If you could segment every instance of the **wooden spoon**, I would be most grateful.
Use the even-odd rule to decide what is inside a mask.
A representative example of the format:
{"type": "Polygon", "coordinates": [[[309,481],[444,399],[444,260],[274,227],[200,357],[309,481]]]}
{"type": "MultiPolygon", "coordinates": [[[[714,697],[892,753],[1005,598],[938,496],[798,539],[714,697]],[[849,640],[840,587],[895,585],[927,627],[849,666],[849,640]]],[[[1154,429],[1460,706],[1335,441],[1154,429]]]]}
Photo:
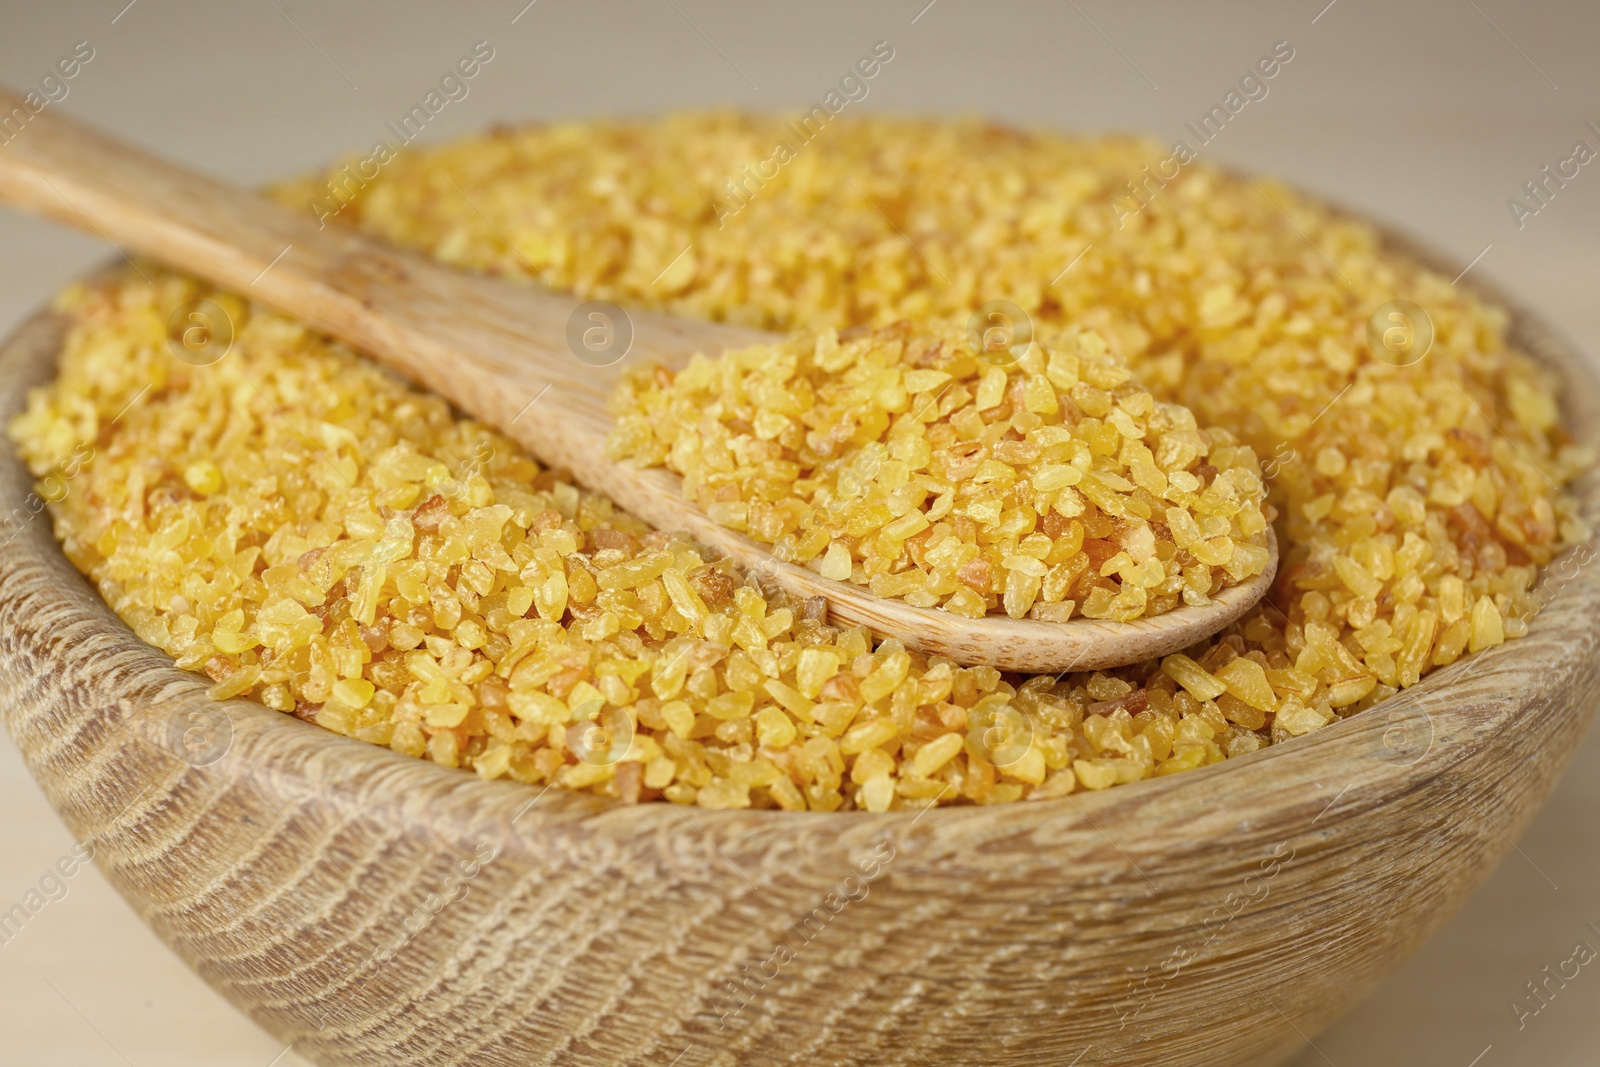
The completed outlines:
{"type": "Polygon", "coordinates": [[[833,618],[959,662],[1029,672],[1088,670],[1137,662],[1185,648],[1237,619],[1268,590],[1276,569],[1278,550],[1269,530],[1265,542],[1273,554],[1263,575],[1219,593],[1207,607],[1186,607],[1126,624],[1083,619],[1052,623],[990,615],[979,620],[877,597],[867,590],[775,559],[767,547],[719,525],[682,497],[676,474],[608,460],[604,442],[613,422],[606,402],[630,361],[651,360],[679,368],[693,354],[773,340],[772,335],[733,326],[587,304],[577,296],[464,272],[210,178],[75,124],[51,107],[34,114],[21,100],[0,89],[0,113],[32,116],[0,151],[0,199],[159,260],[287,314],[347,343],[508,435],[540,458],[659,529],[683,531],[800,597],[826,597],[833,618]]]}

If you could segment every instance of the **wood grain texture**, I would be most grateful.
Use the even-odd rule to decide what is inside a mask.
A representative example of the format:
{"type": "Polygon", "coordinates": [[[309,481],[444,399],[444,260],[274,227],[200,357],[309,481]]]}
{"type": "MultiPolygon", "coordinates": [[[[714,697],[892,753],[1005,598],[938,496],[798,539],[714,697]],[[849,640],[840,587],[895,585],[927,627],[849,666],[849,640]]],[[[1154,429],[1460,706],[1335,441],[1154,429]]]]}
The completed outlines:
{"type": "MultiPolygon", "coordinates": [[[[1085,670],[1133,663],[1180,650],[1235,620],[1271,588],[1276,554],[1263,574],[1224,591],[1211,602],[1124,624],[1083,618],[1057,623],[1012,619],[1002,614],[975,619],[877,597],[868,590],[774,558],[767,547],[719,525],[682,497],[680,479],[671,472],[609,461],[604,443],[612,425],[607,402],[624,373],[645,360],[681,368],[691,355],[772,340],[773,336],[725,324],[680,320],[644,311],[614,312],[611,328],[632,330],[632,348],[604,367],[569,346],[569,324],[578,317],[577,337],[590,324],[581,298],[460,271],[347,228],[322,226],[314,217],[194,172],[73,124],[52,111],[40,115],[0,157],[0,199],[146,254],[286,313],[352,345],[510,436],[535,455],[660,529],[684,532],[798,596],[826,596],[834,617],[957,661],[1031,672],[1085,670]]],[[[0,115],[14,102],[0,89],[0,115]]]]}
{"type": "MultiPolygon", "coordinates": [[[[477,778],[333,735],[247,701],[209,702],[204,681],[136,639],[63,559],[43,517],[27,520],[27,478],[9,451],[0,461],[0,644],[0,713],[41,785],[74,834],[96,841],[98,863],[143,919],[216,989],[307,1058],[324,1065],[809,1065],[925,1064],[1210,1067],[1278,1064],[1364,993],[1446,919],[1495,864],[1550,790],[1600,697],[1600,569],[1568,558],[1549,569],[1551,596],[1526,637],[1451,666],[1376,708],[1296,741],[1182,775],[1051,801],[911,814],[707,812],[657,804],[634,806],[477,778]],[[835,915],[827,899],[874,854],[887,858],[835,915]],[[795,953],[773,970],[777,945],[795,953]],[[808,914],[821,933],[796,932],[808,914]]],[[[1515,341],[1564,374],[1567,424],[1592,437],[1600,423],[1600,374],[1528,315],[1516,315],[1515,341]]],[[[41,314],[0,350],[0,420],[51,373],[63,323],[41,314]]],[[[1592,474],[1577,487],[1590,520],[1600,518],[1600,485],[1592,474]]]]}

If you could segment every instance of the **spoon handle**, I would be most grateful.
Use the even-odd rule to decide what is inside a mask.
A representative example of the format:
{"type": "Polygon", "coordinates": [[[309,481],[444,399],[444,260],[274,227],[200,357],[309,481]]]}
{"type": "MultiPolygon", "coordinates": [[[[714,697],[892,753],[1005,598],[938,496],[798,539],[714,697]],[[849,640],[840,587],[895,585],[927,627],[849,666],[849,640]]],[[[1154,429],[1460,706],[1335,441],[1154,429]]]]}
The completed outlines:
{"type": "Polygon", "coordinates": [[[0,116],[9,116],[9,142],[0,146],[0,200],[145,254],[294,317],[353,346],[510,435],[552,465],[569,468],[580,481],[605,492],[607,478],[597,473],[608,426],[606,400],[626,364],[611,362],[605,343],[593,354],[581,343],[585,335],[601,343],[631,329],[629,360],[650,359],[678,365],[692,353],[750,341],[761,335],[727,326],[680,321],[645,312],[590,311],[580,316],[569,345],[569,324],[584,301],[578,297],[464,272],[368,236],[207,176],[70,121],[51,108],[34,113],[25,101],[0,88],[0,116]]]}

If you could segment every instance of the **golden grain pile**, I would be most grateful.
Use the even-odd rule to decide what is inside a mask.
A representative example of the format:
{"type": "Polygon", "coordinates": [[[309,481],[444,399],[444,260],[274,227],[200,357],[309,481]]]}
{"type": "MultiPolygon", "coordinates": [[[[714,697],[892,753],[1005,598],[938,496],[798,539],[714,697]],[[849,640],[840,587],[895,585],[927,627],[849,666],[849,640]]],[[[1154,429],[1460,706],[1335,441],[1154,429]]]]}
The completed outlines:
{"type": "Polygon", "coordinates": [[[1073,330],[1047,346],[1031,340],[990,348],[958,326],[902,323],[841,337],[833,331],[695,360],[679,374],[643,367],[626,381],[614,403],[620,416],[610,442],[612,456],[667,466],[683,475],[684,492],[718,522],[772,545],[779,559],[801,563],[828,577],[867,586],[878,595],[976,618],[995,611],[1054,623],[1080,617],[1128,621],[1186,604],[1204,606],[1219,590],[1263,573],[1271,553],[1258,542],[1267,525],[1257,458],[1223,429],[1200,431],[1190,410],[1156,401],[1096,332],[1073,330]]]}
{"type": "MultiPolygon", "coordinates": [[[[651,122],[575,124],[496,133],[396,159],[337,217],[457,263],[684,314],[815,331],[964,317],[990,299],[1014,300],[1041,333],[1087,327],[1104,337],[1160,402],[1184,404],[1263,458],[1285,559],[1275,600],[1186,656],[1116,672],[1030,680],[949,665],[820,621],[814,606],[761,595],[734,573],[540,470],[505,441],[286,319],[220,296],[237,320],[235,350],[213,367],[187,367],[168,352],[166,320],[194,283],[128,277],[65,297],[76,320],[58,382],[38,392],[11,431],[38,474],[90,444],[95,452],[52,509],[68,553],[143,636],[235,693],[443,764],[634,799],[830,810],[1053,796],[1201,765],[1309,731],[1384,698],[1437,666],[1525,631],[1536,567],[1587,532],[1559,487],[1591,459],[1560,431],[1552,382],[1504,343],[1505,315],[1410,261],[1380,250],[1371,230],[1271,184],[1250,185],[1192,165],[1136,213],[1111,207],[1126,181],[1165,151],[1141,142],[1024,134],[977,124],[839,120],[760,186],[745,179],[733,214],[726,185],[783,136],[779,120],[689,114],[651,122]],[[1424,307],[1434,327],[1432,351],[1411,366],[1374,358],[1366,338],[1372,309],[1399,297],[1424,307]]],[[[320,183],[282,190],[299,207],[320,183]]]]}

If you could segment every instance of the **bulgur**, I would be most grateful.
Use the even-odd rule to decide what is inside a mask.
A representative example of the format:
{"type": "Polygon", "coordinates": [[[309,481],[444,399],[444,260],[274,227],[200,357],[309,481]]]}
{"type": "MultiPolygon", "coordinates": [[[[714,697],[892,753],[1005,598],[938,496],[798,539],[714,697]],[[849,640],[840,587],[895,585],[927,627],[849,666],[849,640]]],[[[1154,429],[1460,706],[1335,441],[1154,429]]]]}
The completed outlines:
{"type": "Polygon", "coordinates": [[[611,454],[669,466],[683,476],[684,493],[721,523],[772,545],[778,558],[801,563],[827,577],[869,586],[875,594],[978,618],[990,612],[1060,622],[1078,616],[1128,621],[1185,604],[1204,605],[1221,589],[1262,573],[1271,555],[1258,541],[1267,526],[1257,459],[1225,430],[1200,430],[1188,409],[1155,400],[1093,331],[1070,331],[1048,347],[1030,339],[989,351],[957,327],[901,323],[840,338],[834,331],[696,360],[674,377],[661,368],[640,368],[619,391],[611,454]]]}
{"type": "MultiPolygon", "coordinates": [[[[41,478],[87,442],[96,450],[51,506],[63,548],[142,637],[216,679],[218,695],[244,694],[354,736],[494,777],[717,807],[886,808],[1062,795],[1210,763],[1306,732],[1380,701],[1440,665],[1525,632],[1537,566],[1589,534],[1560,487],[1592,458],[1562,433],[1551,378],[1505,343],[1506,314],[1381,244],[1372,229],[1271,183],[1250,184],[1195,163],[1119,229],[1111,201],[1160,147],[1131,139],[1078,139],[970,123],[841,118],[719,228],[714,202],[742,162],[765,157],[783,133],[780,119],[704,114],[509,130],[400,156],[338,217],[459,264],[688,315],[815,332],[964,317],[991,298],[1016,301],[1040,331],[1095,329],[1160,401],[1185,405],[1262,456],[1284,558],[1274,600],[1186,654],[1113,672],[1026,679],[951,664],[826,625],[812,605],[761,594],[732,569],[643,526],[535,465],[503,439],[285,318],[214,293],[237,319],[236,351],[212,367],[189,367],[166,352],[165,317],[202,288],[166,272],[72,289],[62,303],[75,317],[57,381],[36,393],[10,431],[41,478]],[[1399,298],[1427,309],[1435,340],[1425,359],[1404,367],[1372,355],[1364,328],[1374,308],[1399,298]]],[[[299,206],[317,182],[280,191],[299,206]]]]}

